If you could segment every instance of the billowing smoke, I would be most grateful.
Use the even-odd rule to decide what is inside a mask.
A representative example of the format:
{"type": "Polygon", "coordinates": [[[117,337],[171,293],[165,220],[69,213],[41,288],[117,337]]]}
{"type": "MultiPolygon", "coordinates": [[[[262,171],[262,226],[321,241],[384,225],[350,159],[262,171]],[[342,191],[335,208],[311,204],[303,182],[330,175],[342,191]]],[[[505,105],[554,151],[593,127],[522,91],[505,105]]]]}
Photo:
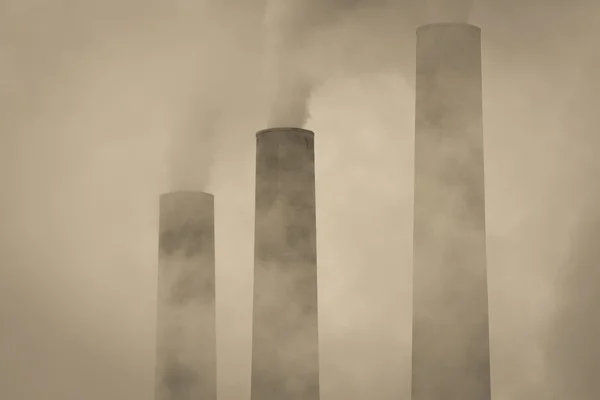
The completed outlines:
{"type": "Polygon", "coordinates": [[[421,4],[420,5],[422,15],[423,23],[454,22],[468,22],[470,14],[474,5],[474,0],[420,0],[421,4]]]}
{"type": "Polygon", "coordinates": [[[266,5],[265,16],[265,77],[269,109],[268,122],[269,127],[302,127],[308,118],[307,103],[311,89],[310,83],[302,72],[300,52],[300,48],[306,29],[306,12],[312,8],[309,2],[298,0],[269,0],[266,5]]]}
{"type": "MultiPolygon", "coordinates": [[[[372,0],[267,0],[264,21],[264,83],[266,87],[268,107],[268,127],[302,127],[308,119],[308,101],[315,87],[330,78],[332,61],[337,64],[339,70],[344,64],[361,65],[361,60],[355,59],[351,54],[360,54],[363,50],[355,46],[356,42],[348,32],[339,32],[335,29],[349,23],[355,27],[354,20],[364,19],[365,11],[381,10],[390,6],[390,1],[372,0]],[[351,53],[339,54],[347,44],[352,47],[351,53]]],[[[378,38],[373,42],[363,48],[377,47],[378,38]]],[[[389,57],[387,50],[385,57],[380,53],[375,56],[379,59],[389,57]]],[[[362,30],[362,35],[371,33],[362,30]]]]}

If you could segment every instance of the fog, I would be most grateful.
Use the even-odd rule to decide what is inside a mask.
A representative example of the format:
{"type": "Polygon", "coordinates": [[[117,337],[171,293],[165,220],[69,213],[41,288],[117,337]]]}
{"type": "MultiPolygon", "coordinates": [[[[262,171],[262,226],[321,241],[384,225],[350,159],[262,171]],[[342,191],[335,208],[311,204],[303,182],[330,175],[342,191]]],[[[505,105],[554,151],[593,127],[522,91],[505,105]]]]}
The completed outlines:
{"type": "MultiPolygon", "coordinates": [[[[82,1],[2,0],[0,4],[0,357],[0,399],[147,399],[153,396],[156,295],[158,195],[177,186],[202,187],[216,196],[218,372],[220,400],[249,398],[254,214],[254,132],[269,125],[271,100],[266,72],[265,1],[82,1]],[[194,156],[190,140],[200,144],[194,156]]],[[[600,15],[600,5],[591,1],[480,0],[462,10],[434,8],[406,1],[315,1],[305,3],[302,41],[295,48],[302,74],[312,85],[306,96],[306,127],[315,131],[322,399],[407,399],[409,394],[412,297],[412,201],[414,127],[414,30],[418,21],[468,18],[482,29],[492,393],[495,399],[596,399],[600,393],[594,373],[600,354],[596,339],[600,325],[594,305],[598,300],[595,236],[598,230],[597,138],[600,54],[594,40],[600,33],[593,15],[600,15]]]]}

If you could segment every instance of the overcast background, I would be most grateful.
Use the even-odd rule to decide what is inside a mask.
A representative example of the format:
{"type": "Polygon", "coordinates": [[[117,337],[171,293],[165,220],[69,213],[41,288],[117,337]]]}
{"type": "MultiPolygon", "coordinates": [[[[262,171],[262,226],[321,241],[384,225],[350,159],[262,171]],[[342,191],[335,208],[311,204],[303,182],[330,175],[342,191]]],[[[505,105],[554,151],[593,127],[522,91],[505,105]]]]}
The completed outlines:
{"type": "MultiPolygon", "coordinates": [[[[218,372],[220,400],[249,399],[252,283],[255,130],[266,127],[266,107],[262,80],[264,0],[0,0],[0,398],[10,400],[151,399],[153,394],[158,195],[174,186],[173,136],[193,133],[200,134],[197,163],[186,170],[203,176],[216,197],[218,372]]],[[[469,19],[483,29],[484,112],[492,377],[494,400],[595,399],[600,397],[599,301],[600,169],[600,97],[600,3],[592,0],[476,0],[469,19]]],[[[431,16],[413,1],[306,0],[298,18],[307,27],[300,51],[306,71],[319,84],[311,94],[307,127],[316,131],[316,147],[322,399],[409,399],[412,287],[412,212],[414,109],[414,28],[431,16]]]]}

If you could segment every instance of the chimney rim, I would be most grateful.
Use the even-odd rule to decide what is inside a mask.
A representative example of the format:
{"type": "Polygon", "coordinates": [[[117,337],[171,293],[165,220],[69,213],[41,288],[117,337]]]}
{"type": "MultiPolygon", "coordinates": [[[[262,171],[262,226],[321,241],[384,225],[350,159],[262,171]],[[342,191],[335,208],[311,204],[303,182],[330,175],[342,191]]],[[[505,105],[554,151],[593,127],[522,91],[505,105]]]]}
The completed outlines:
{"type": "Polygon", "coordinates": [[[286,134],[284,133],[298,133],[314,138],[314,132],[303,128],[293,127],[275,127],[271,128],[267,128],[261,130],[256,133],[256,139],[265,134],[272,133],[286,134]]]}
{"type": "Polygon", "coordinates": [[[444,27],[459,27],[471,29],[476,31],[481,32],[481,28],[475,25],[469,23],[463,22],[438,22],[434,23],[429,23],[421,25],[415,30],[417,34],[424,30],[432,29],[444,27]]]}
{"type": "Polygon", "coordinates": [[[184,195],[189,196],[193,195],[197,197],[204,198],[214,199],[214,195],[210,193],[198,190],[175,190],[160,194],[159,198],[161,201],[168,198],[180,196],[184,195]]]}

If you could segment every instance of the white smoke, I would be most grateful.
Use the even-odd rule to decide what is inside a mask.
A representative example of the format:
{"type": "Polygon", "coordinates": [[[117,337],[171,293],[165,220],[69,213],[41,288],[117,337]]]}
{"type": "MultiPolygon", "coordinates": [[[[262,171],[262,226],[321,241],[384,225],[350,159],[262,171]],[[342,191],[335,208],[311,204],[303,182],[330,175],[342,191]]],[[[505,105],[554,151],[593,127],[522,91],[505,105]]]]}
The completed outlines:
{"type": "Polygon", "coordinates": [[[420,5],[423,19],[422,23],[454,22],[466,23],[469,19],[469,17],[474,5],[474,0],[420,0],[420,5]]]}
{"type": "Polygon", "coordinates": [[[309,8],[306,2],[298,0],[271,0],[267,2],[265,13],[265,77],[268,94],[269,109],[268,124],[272,127],[282,126],[297,127],[302,127],[308,117],[307,102],[311,90],[311,86],[302,72],[300,53],[300,47],[305,31],[306,22],[304,16],[309,8]]]}

